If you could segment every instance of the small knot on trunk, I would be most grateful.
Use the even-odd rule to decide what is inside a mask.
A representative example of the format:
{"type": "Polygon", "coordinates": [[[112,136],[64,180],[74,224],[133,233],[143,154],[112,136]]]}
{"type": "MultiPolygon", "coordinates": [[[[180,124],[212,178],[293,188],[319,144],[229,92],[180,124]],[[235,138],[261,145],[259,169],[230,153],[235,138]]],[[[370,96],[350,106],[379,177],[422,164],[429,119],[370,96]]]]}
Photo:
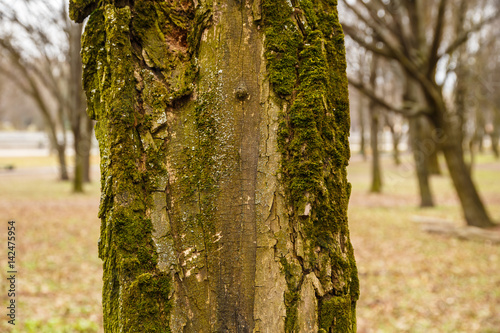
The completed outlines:
{"type": "Polygon", "coordinates": [[[249,96],[247,87],[246,86],[244,82],[241,82],[237,88],[235,90],[235,95],[237,99],[241,101],[245,100],[249,96]]]}

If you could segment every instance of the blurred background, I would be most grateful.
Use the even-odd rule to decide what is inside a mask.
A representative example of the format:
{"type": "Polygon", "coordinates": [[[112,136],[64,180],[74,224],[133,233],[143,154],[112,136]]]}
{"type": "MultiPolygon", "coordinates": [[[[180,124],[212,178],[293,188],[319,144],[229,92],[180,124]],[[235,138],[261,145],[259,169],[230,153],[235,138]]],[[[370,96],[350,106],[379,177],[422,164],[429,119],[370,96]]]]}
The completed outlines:
{"type": "MultiPolygon", "coordinates": [[[[349,213],[351,236],[357,260],[361,285],[361,295],[358,305],[358,332],[500,332],[500,229],[494,225],[500,220],[500,75],[499,0],[340,0],[339,14],[344,30],[350,89],[351,127],[351,159],[348,178],[352,185],[349,213]]],[[[97,258],[99,187],[99,155],[93,132],[93,124],[85,114],[85,100],[81,85],[80,37],[83,27],[67,19],[67,1],[17,0],[0,2],[0,215],[6,231],[9,218],[17,221],[16,262],[18,268],[17,323],[13,331],[4,318],[0,323],[0,332],[102,332],[101,297],[101,261],[97,258]]],[[[6,273],[7,257],[0,258],[1,304],[7,304],[6,273]]]]}

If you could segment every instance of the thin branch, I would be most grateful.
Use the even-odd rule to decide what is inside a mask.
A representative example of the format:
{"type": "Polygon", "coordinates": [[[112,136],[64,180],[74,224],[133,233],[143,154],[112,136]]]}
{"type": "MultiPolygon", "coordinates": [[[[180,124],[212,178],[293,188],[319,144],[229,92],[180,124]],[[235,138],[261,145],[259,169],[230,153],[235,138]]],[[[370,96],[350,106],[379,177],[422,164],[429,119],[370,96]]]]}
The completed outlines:
{"type": "Polygon", "coordinates": [[[401,12],[400,6],[393,1],[386,5],[382,0],[376,0],[379,5],[385,8],[387,13],[388,12],[391,16],[394,26],[390,29],[398,39],[404,50],[407,55],[411,55],[411,42],[412,36],[408,36],[405,32],[406,32],[403,24],[401,20],[403,16],[401,12]]]}
{"type": "MultiPolygon", "coordinates": [[[[392,49],[397,48],[397,45],[394,45],[391,41],[391,39],[397,39],[391,36],[391,31],[389,30],[387,25],[379,20],[371,19],[366,17],[354,6],[350,4],[346,1],[343,3],[365,24],[373,31],[375,35],[379,37],[380,41],[393,53],[392,49]]],[[[371,10],[367,9],[367,10],[371,16],[377,16],[371,10]]],[[[355,31],[359,32],[359,29],[355,29],[350,32],[354,33],[355,31]]]]}
{"type": "Polygon", "coordinates": [[[497,11],[496,13],[479,22],[469,29],[461,33],[446,49],[446,50],[439,55],[439,58],[445,55],[451,55],[458,48],[467,41],[472,33],[479,31],[482,27],[491,22],[499,18],[500,16],[500,11],[497,11]]]}
{"type": "Polygon", "coordinates": [[[8,70],[2,66],[0,66],[0,72],[7,77],[12,80],[17,87],[24,93],[30,96],[33,96],[33,92],[30,89],[25,83],[20,80],[20,76],[19,75],[8,70]]]}
{"type": "Polygon", "coordinates": [[[343,23],[342,25],[343,27],[344,33],[354,40],[355,42],[367,50],[368,50],[374,53],[390,59],[394,58],[394,56],[386,49],[388,48],[380,48],[378,47],[373,43],[366,42],[363,37],[357,34],[358,29],[347,24],[343,23]]]}
{"type": "MultiPolygon", "coordinates": [[[[372,23],[374,22],[368,20],[361,15],[358,10],[351,5],[344,1],[347,7],[353,10],[353,11],[360,19],[364,20],[365,24],[375,31],[380,39],[379,41],[385,46],[386,50],[385,52],[380,52],[377,47],[366,48],[378,54],[386,56],[386,57],[395,59],[401,63],[401,64],[411,75],[418,76],[419,80],[426,78],[422,75],[422,71],[415,62],[402,52],[402,48],[401,45],[395,44],[387,34],[383,33],[384,28],[383,27],[377,32],[378,25],[372,23]]],[[[368,44],[356,35],[357,30],[349,27],[346,31],[352,38],[363,46],[368,44]]]]}
{"type": "Polygon", "coordinates": [[[431,110],[423,105],[415,103],[404,103],[402,107],[398,108],[393,105],[382,98],[378,97],[374,92],[374,91],[368,88],[360,82],[353,78],[349,77],[348,80],[349,84],[355,88],[369,98],[374,102],[387,110],[400,114],[406,117],[413,117],[418,116],[422,114],[430,114],[431,110]]]}
{"type": "MultiPolygon", "coordinates": [[[[361,3],[366,9],[372,19],[372,21],[376,23],[376,24],[379,29],[378,29],[374,31],[379,31],[380,28],[382,28],[390,33],[395,37],[399,36],[398,35],[398,31],[391,25],[387,22],[381,19],[378,15],[378,13],[377,8],[374,7],[372,2],[369,2],[361,1],[361,3]]],[[[384,11],[388,11],[386,7],[382,2],[378,1],[381,7],[378,9],[383,9],[384,11]]]]}
{"type": "Polygon", "coordinates": [[[438,51],[442,41],[443,34],[445,23],[445,14],[446,10],[447,0],[440,0],[438,10],[436,21],[434,28],[434,34],[432,43],[427,57],[428,61],[427,63],[428,67],[427,69],[428,75],[432,75],[434,73],[437,63],[440,58],[438,54],[438,51]]]}

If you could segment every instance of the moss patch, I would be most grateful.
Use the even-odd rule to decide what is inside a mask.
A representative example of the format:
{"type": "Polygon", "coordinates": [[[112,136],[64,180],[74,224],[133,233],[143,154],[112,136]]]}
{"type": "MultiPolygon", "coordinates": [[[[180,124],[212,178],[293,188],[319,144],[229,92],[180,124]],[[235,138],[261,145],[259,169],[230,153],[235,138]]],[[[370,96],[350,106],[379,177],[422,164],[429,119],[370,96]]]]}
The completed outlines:
{"type": "Polygon", "coordinates": [[[136,278],[130,285],[122,303],[123,317],[127,318],[124,326],[128,328],[125,332],[147,332],[170,333],[169,322],[169,313],[172,305],[168,298],[171,290],[171,278],[167,274],[161,273],[157,277],[149,273],[144,273],[136,278]]]}
{"type": "Polygon", "coordinates": [[[302,272],[302,267],[291,262],[291,264],[285,257],[281,257],[280,261],[285,277],[287,284],[287,290],[285,294],[285,304],[287,309],[286,313],[285,324],[285,332],[288,333],[299,332],[298,317],[298,303],[300,300],[300,289],[302,282],[303,278],[301,274],[302,272]]]}
{"type": "Polygon", "coordinates": [[[263,23],[266,37],[265,44],[265,57],[267,61],[269,76],[269,80],[275,92],[281,96],[288,96],[292,94],[296,83],[296,67],[298,64],[298,49],[301,44],[301,37],[292,19],[292,14],[293,10],[287,1],[281,0],[262,0],[263,23]]]}
{"type": "Polygon", "coordinates": [[[349,294],[341,297],[334,297],[323,299],[319,305],[320,327],[325,332],[341,333],[348,332],[356,332],[355,307],[355,303],[353,303],[349,294]],[[333,327],[333,331],[329,329],[333,327]]]}
{"type": "MultiPolygon", "coordinates": [[[[282,180],[285,188],[287,201],[291,209],[289,217],[296,234],[292,236],[296,243],[295,255],[301,263],[304,276],[312,270],[320,277],[326,290],[325,299],[337,295],[349,298],[349,308],[357,299],[359,293],[357,275],[353,253],[349,238],[347,219],[347,210],[350,188],[346,180],[346,168],[350,154],[348,146],[349,118],[347,83],[345,71],[345,59],[342,30],[338,21],[335,1],[321,0],[304,0],[295,3],[293,9],[288,1],[262,1],[262,14],[266,38],[265,51],[270,82],[279,104],[283,106],[278,133],[278,147],[282,155],[281,168],[282,180]],[[327,268],[320,260],[319,252],[327,254],[332,265],[327,268]]],[[[293,296],[296,291],[290,283],[292,278],[287,274],[289,288],[287,304],[287,329],[291,332],[295,330],[297,298],[293,296]]],[[[337,324],[328,321],[327,317],[320,315],[320,327],[332,328],[336,331],[337,324]]],[[[347,311],[345,319],[348,323],[354,321],[353,314],[347,311]]],[[[287,271],[287,262],[282,262],[282,267],[287,271]]]]}

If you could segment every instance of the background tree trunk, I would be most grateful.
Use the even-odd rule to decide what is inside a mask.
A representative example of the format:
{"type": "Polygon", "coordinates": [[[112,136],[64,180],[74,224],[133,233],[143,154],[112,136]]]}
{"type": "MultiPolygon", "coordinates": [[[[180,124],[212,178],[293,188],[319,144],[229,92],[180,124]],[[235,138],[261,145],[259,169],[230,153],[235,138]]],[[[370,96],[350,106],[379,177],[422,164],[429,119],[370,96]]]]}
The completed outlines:
{"type": "MultiPolygon", "coordinates": [[[[365,161],[366,161],[367,157],[366,149],[365,130],[365,108],[366,104],[365,102],[365,98],[360,94],[359,98],[358,107],[357,112],[358,110],[358,116],[360,132],[360,151],[359,151],[365,161]]],[[[360,69],[359,73],[361,83],[362,81],[362,71],[360,69]]]]}
{"type": "MultiPolygon", "coordinates": [[[[370,192],[375,193],[381,193],[382,189],[382,183],[381,170],[378,138],[380,126],[379,125],[380,121],[379,120],[380,115],[375,102],[370,100],[369,104],[370,120],[370,143],[372,154],[372,162],[371,166],[372,176],[372,180],[370,190],[370,192]]],[[[370,79],[369,79],[371,88],[374,92],[376,90],[377,68],[377,57],[372,54],[372,59],[370,73],[370,79]]]]}
{"type": "Polygon", "coordinates": [[[477,191],[468,168],[464,160],[462,145],[462,141],[460,140],[461,130],[452,127],[457,125],[448,118],[441,128],[443,128],[443,140],[442,149],[448,168],[451,177],[459,198],[461,202],[464,215],[468,225],[483,228],[491,227],[495,225],[491,220],[477,191]]]}
{"type": "Polygon", "coordinates": [[[49,138],[51,138],[51,144],[56,151],[58,163],[59,165],[59,179],[62,180],[69,180],[69,176],[67,166],[65,149],[66,151],[66,145],[57,141],[57,137],[54,141],[52,138],[53,138],[52,134],[49,134],[49,138]]]}
{"type": "MultiPolygon", "coordinates": [[[[410,145],[414,159],[417,178],[420,196],[420,207],[433,207],[434,203],[429,180],[429,157],[432,152],[433,147],[435,151],[435,143],[431,141],[432,147],[425,144],[430,141],[430,136],[426,135],[430,131],[426,131],[425,119],[421,116],[409,117],[409,135],[410,145]]],[[[409,103],[417,103],[423,99],[419,85],[408,75],[405,75],[405,85],[404,102],[409,103]]]]}
{"type": "Polygon", "coordinates": [[[492,150],[494,154],[497,159],[500,158],[500,151],[499,147],[500,137],[500,107],[494,107],[493,112],[493,127],[492,131],[490,135],[491,138],[492,150]]]}
{"type": "Polygon", "coordinates": [[[83,137],[81,141],[82,146],[81,151],[83,162],[83,175],[82,175],[84,183],[91,183],[91,165],[90,161],[91,157],[92,142],[93,134],[93,129],[94,125],[92,120],[87,117],[83,117],[84,124],[83,125],[83,137]]]}
{"type": "Polygon", "coordinates": [[[84,150],[85,130],[83,127],[85,123],[84,117],[86,116],[85,111],[86,107],[83,92],[81,80],[82,74],[82,61],[80,55],[82,28],[82,24],[70,24],[68,30],[69,36],[69,56],[70,78],[68,114],[73,135],[73,146],[75,154],[74,159],[73,192],[83,192],[85,154],[84,150]]]}
{"type": "Polygon", "coordinates": [[[420,207],[433,207],[434,205],[429,179],[429,154],[421,149],[420,142],[421,144],[423,138],[425,138],[423,126],[424,126],[424,119],[420,117],[409,118],[411,147],[414,158],[420,197],[420,207]]]}
{"type": "Polygon", "coordinates": [[[350,187],[346,180],[349,122],[343,36],[334,4],[312,0],[312,6],[293,9],[286,0],[199,2],[186,1],[173,3],[136,0],[132,6],[103,5],[94,1],[72,1],[70,9],[72,17],[80,21],[91,12],[83,39],[84,83],[91,115],[97,120],[96,135],[100,144],[103,195],[100,210],[102,225],[99,253],[104,262],[104,282],[103,297],[105,331],[182,332],[356,332],[355,307],[359,292],[356,267],[347,227],[347,209],[350,187]]]}
{"type": "MultiPolygon", "coordinates": [[[[429,153],[428,158],[428,162],[429,174],[432,175],[442,175],[441,170],[439,162],[439,154],[438,145],[434,143],[434,149],[429,153]]],[[[429,130],[427,134],[428,134],[427,138],[430,138],[432,141],[432,133],[428,133],[430,132],[429,130]]],[[[431,125],[429,121],[425,118],[427,125],[431,125]]]]}
{"type": "Polygon", "coordinates": [[[395,132],[393,127],[390,128],[392,128],[391,132],[393,147],[393,156],[395,165],[399,166],[401,163],[399,148],[399,144],[401,140],[402,136],[402,134],[401,133],[397,133],[395,132]]]}
{"type": "Polygon", "coordinates": [[[396,128],[396,124],[391,119],[389,114],[387,113],[386,112],[384,116],[385,124],[389,129],[391,133],[392,145],[392,152],[395,165],[399,166],[401,163],[399,147],[399,145],[403,136],[402,132],[396,128]]]}
{"type": "Polygon", "coordinates": [[[370,192],[375,193],[381,193],[382,189],[382,181],[381,172],[380,157],[378,137],[379,133],[379,114],[376,106],[372,104],[370,108],[370,144],[372,152],[372,159],[371,168],[372,180],[370,190],[370,192]]]}

